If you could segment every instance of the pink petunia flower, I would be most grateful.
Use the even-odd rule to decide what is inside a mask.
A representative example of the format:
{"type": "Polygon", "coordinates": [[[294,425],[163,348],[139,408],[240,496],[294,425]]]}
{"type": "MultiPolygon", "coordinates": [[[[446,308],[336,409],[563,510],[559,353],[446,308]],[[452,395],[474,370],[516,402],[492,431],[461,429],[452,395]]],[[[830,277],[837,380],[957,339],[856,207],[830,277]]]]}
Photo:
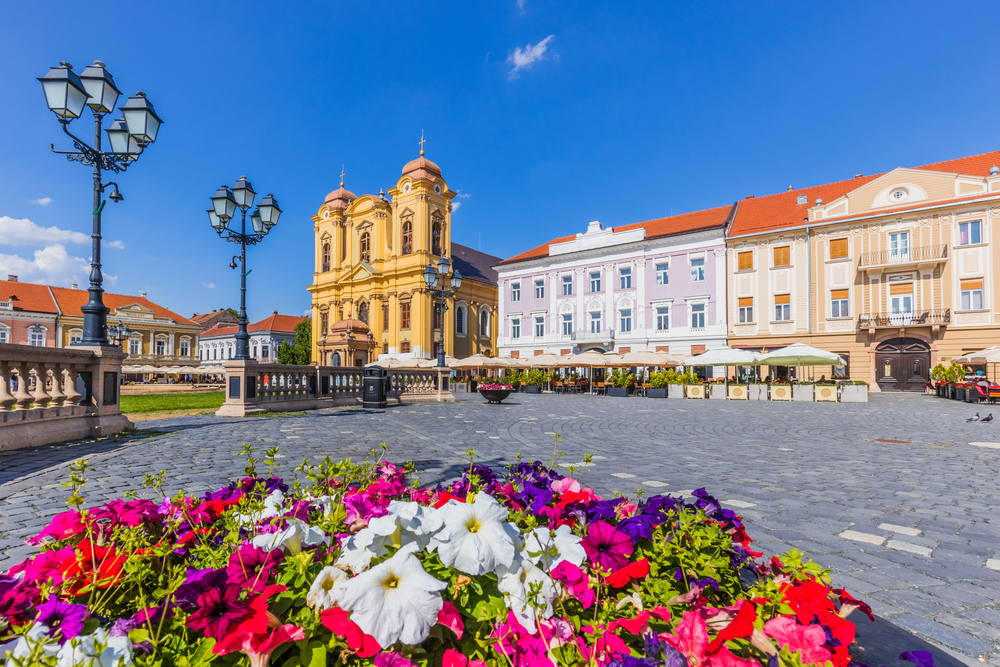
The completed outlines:
{"type": "Polygon", "coordinates": [[[375,667],[415,667],[413,663],[404,656],[393,651],[376,654],[373,662],[375,667]]]}
{"type": "Polygon", "coordinates": [[[780,646],[785,647],[794,652],[801,652],[801,659],[804,664],[816,663],[821,664],[831,660],[832,654],[823,646],[826,642],[826,634],[820,625],[802,625],[787,617],[778,617],[766,622],[764,626],[764,632],[770,637],[776,640],[780,646]]]}
{"type": "Polygon", "coordinates": [[[85,527],[79,513],[75,510],[71,510],[54,516],[50,524],[36,536],[27,540],[28,544],[36,546],[42,543],[46,537],[51,537],[56,540],[60,540],[68,538],[78,534],[84,531],[85,527]]]}
{"type": "Polygon", "coordinates": [[[581,542],[593,567],[608,573],[615,572],[627,566],[629,562],[629,557],[633,551],[633,546],[630,538],[624,533],[618,531],[605,521],[598,521],[588,526],[587,533],[581,542]]]}
{"type": "Polygon", "coordinates": [[[551,572],[552,578],[560,583],[575,597],[580,601],[585,609],[589,609],[596,599],[596,595],[591,587],[588,574],[572,563],[563,560],[551,572]]]}

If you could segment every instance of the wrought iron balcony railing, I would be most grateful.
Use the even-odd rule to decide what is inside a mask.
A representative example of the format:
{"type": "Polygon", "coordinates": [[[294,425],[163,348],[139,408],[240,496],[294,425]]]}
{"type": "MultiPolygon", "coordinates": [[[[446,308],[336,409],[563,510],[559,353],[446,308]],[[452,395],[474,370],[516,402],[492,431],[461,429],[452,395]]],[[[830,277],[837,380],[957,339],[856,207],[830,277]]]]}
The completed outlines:
{"type": "Polygon", "coordinates": [[[859,315],[856,329],[883,328],[890,328],[904,326],[946,325],[950,323],[950,309],[935,309],[918,311],[883,313],[867,313],[859,315]]]}
{"type": "Polygon", "coordinates": [[[603,329],[597,332],[592,332],[588,330],[582,330],[573,332],[570,336],[570,340],[577,342],[600,341],[605,341],[614,340],[615,336],[615,331],[612,329],[603,329]]]}
{"type": "Polygon", "coordinates": [[[947,259],[948,246],[946,244],[938,245],[917,246],[903,250],[884,250],[861,254],[860,268],[940,261],[947,259]]]}

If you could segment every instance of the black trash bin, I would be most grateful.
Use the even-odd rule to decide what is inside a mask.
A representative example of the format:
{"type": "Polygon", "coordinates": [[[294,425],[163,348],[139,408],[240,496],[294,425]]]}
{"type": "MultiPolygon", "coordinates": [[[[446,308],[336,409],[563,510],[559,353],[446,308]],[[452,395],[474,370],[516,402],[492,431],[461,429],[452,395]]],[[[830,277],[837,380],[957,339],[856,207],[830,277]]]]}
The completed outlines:
{"type": "Polygon", "coordinates": [[[389,379],[387,369],[377,366],[373,366],[365,369],[363,379],[363,407],[368,408],[385,408],[387,405],[387,396],[389,379]]]}

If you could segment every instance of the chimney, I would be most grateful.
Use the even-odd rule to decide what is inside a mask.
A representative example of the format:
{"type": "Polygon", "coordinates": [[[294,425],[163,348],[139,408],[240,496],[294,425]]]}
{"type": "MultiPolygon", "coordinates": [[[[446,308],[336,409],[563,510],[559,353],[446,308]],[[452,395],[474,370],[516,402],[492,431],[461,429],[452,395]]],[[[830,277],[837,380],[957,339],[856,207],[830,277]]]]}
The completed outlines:
{"type": "Polygon", "coordinates": [[[78,289],[78,283],[72,283],[71,285],[71,289],[76,290],[78,289]]]}
{"type": "Polygon", "coordinates": [[[18,276],[16,275],[8,274],[7,277],[7,281],[14,282],[18,282],[18,276]]]}
{"type": "Polygon", "coordinates": [[[745,199],[748,200],[752,199],[756,196],[752,195],[748,195],[750,196],[746,196],[745,199]]]}
{"type": "Polygon", "coordinates": [[[213,309],[212,312],[213,313],[217,312],[217,310],[215,309],[213,309]]]}
{"type": "Polygon", "coordinates": [[[147,298],[147,292],[140,292],[140,298],[144,298],[143,299],[147,298]]]}
{"type": "Polygon", "coordinates": [[[279,313],[275,310],[273,310],[272,313],[273,315],[277,315],[279,313]]]}
{"type": "Polygon", "coordinates": [[[861,178],[863,175],[859,173],[860,174],[856,174],[855,178],[861,178]]]}

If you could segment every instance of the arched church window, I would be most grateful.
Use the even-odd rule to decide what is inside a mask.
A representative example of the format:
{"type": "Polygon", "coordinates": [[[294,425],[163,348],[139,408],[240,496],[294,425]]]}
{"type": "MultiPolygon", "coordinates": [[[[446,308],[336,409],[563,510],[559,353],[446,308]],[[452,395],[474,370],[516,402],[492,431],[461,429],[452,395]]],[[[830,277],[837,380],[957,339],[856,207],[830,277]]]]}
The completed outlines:
{"type": "Polygon", "coordinates": [[[359,304],[358,311],[358,319],[368,325],[368,321],[369,315],[368,306],[367,302],[363,302],[359,304]]]}
{"type": "Polygon", "coordinates": [[[437,255],[442,255],[442,250],[441,241],[442,225],[440,222],[435,222],[432,227],[432,254],[437,255]]]}
{"type": "Polygon", "coordinates": [[[321,312],[321,336],[323,336],[327,333],[328,329],[328,312],[321,312]]]}
{"type": "Polygon", "coordinates": [[[465,309],[460,307],[456,309],[455,318],[455,328],[457,334],[465,334],[465,309]]]}
{"type": "Polygon", "coordinates": [[[413,253],[413,237],[412,222],[407,221],[403,223],[402,230],[402,254],[405,255],[413,253]]]}
{"type": "Polygon", "coordinates": [[[360,259],[364,262],[370,262],[370,235],[368,231],[361,234],[360,245],[360,259]]]}
{"type": "Polygon", "coordinates": [[[332,366],[336,367],[341,366],[341,356],[339,352],[334,352],[332,359],[332,366]]]}
{"type": "Polygon", "coordinates": [[[331,259],[330,244],[326,242],[323,246],[322,265],[322,271],[326,272],[330,271],[331,265],[331,259]]]}
{"type": "Polygon", "coordinates": [[[489,336],[489,319],[487,311],[482,311],[480,315],[480,336],[489,336]]]}

